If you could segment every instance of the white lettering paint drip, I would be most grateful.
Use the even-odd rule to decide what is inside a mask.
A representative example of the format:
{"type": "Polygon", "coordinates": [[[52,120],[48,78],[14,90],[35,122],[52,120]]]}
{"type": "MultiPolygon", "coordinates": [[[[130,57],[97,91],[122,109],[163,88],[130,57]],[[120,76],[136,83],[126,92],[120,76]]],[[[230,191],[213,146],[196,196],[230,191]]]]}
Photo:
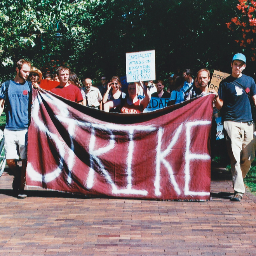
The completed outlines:
{"type": "MultiPolygon", "coordinates": [[[[90,190],[94,184],[94,166],[96,164],[112,188],[112,194],[123,194],[146,195],[149,193],[145,190],[137,190],[132,188],[132,164],[134,148],[134,140],[133,142],[134,130],[138,131],[149,132],[154,131],[158,128],[151,126],[124,126],[116,124],[107,123],[103,125],[76,121],[69,117],[69,111],[65,103],[48,94],[43,94],[35,100],[32,110],[32,115],[35,124],[41,132],[45,133],[47,137],[51,139],[56,145],[57,150],[59,151],[60,159],[57,167],[53,171],[43,175],[34,170],[30,162],[28,164],[27,171],[32,180],[47,183],[53,181],[61,174],[64,164],[64,159],[68,158],[67,163],[68,170],[67,179],[69,185],[72,181],[72,170],[74,166],[75,158],[73,137],[76,126],[83,126],[90,128],[91,136],[89,145],[90,163],[90,167],[88,176],[85,185],[90,190]],[[129,135],[129,140],[127,160],[127,168],[126,172],[127,176],[127,187],[124,189],[118,189],[107,171],[98,157],[113,149],[115,145],[115,137],[112,131],[118,131],[127,132],[129,135]],[[42,97],[47,102],[49,102],[57,108],[60,114],[56,115],[56,118],[62,122],[68,124],[68,131],[71,143],[70,148],[65,145],[67,144],[47,128],[44,123],[39,117],[40,104],[42,104],[42,97]],[[107,132],[110,135],[109,144],[105,147],[94,150],[96,139],[95,134],[95,130],[102,130],[107,132]]],[[[162,139],[164,129],[160,127],[158,131],[158,138],[156,162],[156,175],[154,184],[155,188],[155,195],[160,196],[160,178],[161,163],[163,163],[169,174],[171,182],[176,193],[180,195],[181,191],[176,181],[171,165],[167,162],[165,158],[171,151],[173,147],[177,142],[183,127],[182,123],[177,129],[171,141],[166,150],[161,151],[162,139]]],[[[195,121],[193,122],[186,123],[186,132],[185,173],[185,184],[184,191],[185,195],[197,195],[202,196],[209,195],[209,192],[195,192],[189,190],[190,179],[190,162],[197,159],[202,160],[209,160],[210,156],[207,154],[190,154],[190,134],[193,126],[204,125],[209,125],[211,121],[195,121]]]]}
{"type": "Polygon", "coordinates": [[[169,154],[173,147],[176,143],[182,130],[183,124],[181,124],[177,129],[171,141],[166,150],[161,152],[162,140],[163,132],[163,128],[159,128],[158,135],[158,142],[156,150],[157,150],[156,165],[156,175],[154,184],[155,188],[155,193],[156,197],[161,195],[160,188],[160,176],[161,164],[162,162],[168,171],[170,178],[171,183],[172,183],[177,194],[180,195],[181,192],[175,178],[172,167],[171,166],[165,159],[165,157],[169,154]]]}
{"type": "MultiPolygon", "coordinates": [[[[110,139],[110,144],[104,148],[99,149],[96,151],[94,151],[95,141],[95,132],[92,128],[92,134],[90,142],[89,152],[90,156],[90,169],[87,181],[86,188],[91,189],[94,184],[94,174],[93,163],[96,162],[100,168],[108,182],[112,187],[112,194],[128,194],[143,195],[147,195],[148,192],[145,190],[140,190],[132,189],[132,161],[134,149],[134,143],[133,138],[134,130],[152,131],[156,129],[153,127],[135,126],[137,127],[125,127],[117,125],[107,124],[107,128],[113,128],[106,131],[110,132],[113,130],[119,130],[123,131],[125,130],[129,132],[129,142],[127,162],[127,189],[118,189],[115,184],[112,180],[109,174],[105,169],[98,156],[103,154],[114,148],[115,142],[115,138],[113,134],[111,134],[110,139]]],[[[92,124],[94,129],[96,125],[98,128],[102,128],[102,126],[92,124]]]]}
{"type": "MultiPolygon", "coordinates": [[[[61,173],[63,168],[65,156],[65,142],[59,139],[58,136],[51,132],[45,125],[39,117],[39,107],[42,102],[41,98],[37,97],[37,100],[34,101],[31,116],[33,116],[35,123],[40,131],[45,133],[47,137],[54,141],[59,152],[60,158],[59,164],[55,170],[47,174],[43,175],[35,171],[31,164],[29,162],[27,167],[27,171],[31,178],[35,181],[41,181],[45,183],[48,183],[56,179],[61,173]]],[[[67,180],[71,184],[71,171],[73,167],[74,163],[74,146],[72,136],[74,133],[75,122],[70,122],[70,117],[67,123],[70,125],[68,129],[71,143],[71,149],[68,153],[68,171],[69,169],[67,180]]],[[[68,110],[63,102],[54,98],[50,95],[45,96],[45,100],[53,104],[57,107],[60,112],[59,119],[61,119],[61,116],[69,116],[68,110]]]]}
{"type": "Polygon", "coordinates": [[[191,181],[190,172],[190,162],[193,160],[199,159],[200,160],[207,160],[211,159],[210,155],[206,154],[191,154],[190,149],[191,137],[190,139],[191,130],[193,127],[194,126],[209,125],[212,123],[209,121],[193,121],[195,122],[190,122],[186,123],[186,148],[185,157],[186,161],[185,168],[185,181],[184,194],[186,195],[190,195],[194,196],[197,195],[201,196],[205,196],[211,194],[208,192],[200,192],[190,191],[189,189],[190,179],[191,181]]]}
{"type": "Polygon", "coordinates": [[[64,163],[65,156],[68,156],[68,175],[67,179],[68,183],[72,183],[72,171],[75,159],[73,137],[76,126],[86,126],[91,128],[91,137],[89,146],[90,162],[90,168],[86,184],[86,188],[91,189],[94,184],[94,164],[97,163],[107,181],[112,187],[112,194],[126,194],[147,195],[147,190],[138,190],[132,189],[132,170],[131,165],[134,148],[133,135],[135,130],[147,132],[156,130],[156,128],[151,126],[123,126],[109,123],[102,125],[76,121],[69,117],[69,112],[66,106],[67,105],[49,94],[44,94],[40,96],[47,102],[49,102],[55,106],[59,110],[60,114],[55,116],[58,120],[69,125],[68,128],[71,144],[69,148],[65,151],[66,146],[64,142],[58,138],[58,136],[51,132],[39,118],[39,107],[43,100],[39,96],[34,102],[31,115],[34,119],[35,124],[41,132],[45,133],[51,140],[55,142],[60,155],[60,159],[58,167],[53,171],[44,175],[41,174],[34,170],[30,162],[29,164],[28,162],[27,171],[32,180],[37,181],[42,181],[46,183],[50,182],[57,178],[61,173],[64,163]],[[113,130],[118,131],[127,131],[129,134],[129,149],[127,161],[127,188],[119,190],[116,186],[108,172],[105,169],[98,156],[106,153],[110,150],[114,148],[115,142],[115,137],[112,132],[113,130]],[[96,139],[95,134],[95,129],[103,130],[109,133],[110,137],[109,145],[103,148],[99,148],[98,150],[94,150],[95,143],[96,139]]]}

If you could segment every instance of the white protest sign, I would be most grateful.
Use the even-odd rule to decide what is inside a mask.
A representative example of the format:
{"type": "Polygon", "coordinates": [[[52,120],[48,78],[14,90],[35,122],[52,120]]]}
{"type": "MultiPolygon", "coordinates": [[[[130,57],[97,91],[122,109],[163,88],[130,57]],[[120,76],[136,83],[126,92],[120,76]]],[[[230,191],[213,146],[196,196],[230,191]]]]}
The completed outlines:
{"type": "Polygon", "coordinates": [[[128,83],[132,82],[145,81],[155,80],[156,73],[155,70],[155,50],[149,50],[151,51],[146,51],[136,52],[126,53],[126,71],[127,81],[128,83]]]}

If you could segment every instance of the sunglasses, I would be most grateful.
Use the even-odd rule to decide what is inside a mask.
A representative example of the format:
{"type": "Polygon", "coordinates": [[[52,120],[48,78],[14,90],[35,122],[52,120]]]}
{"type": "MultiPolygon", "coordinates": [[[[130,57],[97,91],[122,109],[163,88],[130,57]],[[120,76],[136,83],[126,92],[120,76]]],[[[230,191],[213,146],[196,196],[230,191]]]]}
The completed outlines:
{"type": "Polygon", "coordinates": [[[36,73],[30,73],[29,77],[30,75],[31,77],[34,76],[40,76],[36,73]]]}

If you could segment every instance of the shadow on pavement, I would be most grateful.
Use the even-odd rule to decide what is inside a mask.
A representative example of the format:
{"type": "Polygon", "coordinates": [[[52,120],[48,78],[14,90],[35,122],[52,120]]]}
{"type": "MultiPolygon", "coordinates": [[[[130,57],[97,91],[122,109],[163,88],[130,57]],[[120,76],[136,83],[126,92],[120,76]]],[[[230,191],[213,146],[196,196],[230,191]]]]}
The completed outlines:
{"type": "Polygon", "coordinates": [[[212,167],[211,174],[211,179],[212,181],[216,181],[231,180],[232,178],[231,173],[232,172],[226,169],[227,168],[219,167],[212,167]]]}
{"type": "MultiPolygon", "coordinates": [[[[71,198],[84,199],[88,199],[92,197],[87,197],[86,195],[74,194],[65,192],[46,190],[25,190],[25,194],[26,193],[28,197],[34,197],[53,198],[58,198],[56,197],[63,198],[71,198]]],[[[17,196],[13,191],[12,189],[0,189],[0,194],[3,194],[8,196],[17,197],[17,196]]]]}
{"type": "MultiPolygon", "coordinates": [[[[226,169],[225,167],[213,166],[212,165],[211,176],[211,180],[214,181],[223,181],[230,180],[231,182],[232,178],[231,171],[226,169]]],[[[211,192],[211,197],[214,198],[230,199],[233,195],[233,193],[225,192],[221,192],[215,193],[211,192]]]]}
{"type": "Polygon", "coordinates": [[[212,193],[211,191],[211,197],[215,198],[230,199],[233,195],[233,193],[226,192],[212,193]]]}

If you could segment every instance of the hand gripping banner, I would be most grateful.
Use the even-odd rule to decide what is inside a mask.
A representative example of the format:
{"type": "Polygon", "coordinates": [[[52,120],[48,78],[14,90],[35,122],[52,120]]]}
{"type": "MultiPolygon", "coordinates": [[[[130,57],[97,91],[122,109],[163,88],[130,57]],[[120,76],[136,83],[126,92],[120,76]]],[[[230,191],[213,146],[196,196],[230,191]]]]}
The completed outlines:
{"type": "Polygon", "coordinates": [[[31,122],[28,133],[28,147],[27,186],[38,186],[43,188],[74,193],[78,193],[90,196],[105,196],[127,198],[185,200],[208,200],[210,196],[211,168],[210,145],[210,134],[213,108],[212,103],[214,95],[210,95],[152,112],[139,114],[127,114],[107,113],[103,111],[88,108],[64,99],[42,89],[33,92],[33,104],[31,112],[31,122]]]}

